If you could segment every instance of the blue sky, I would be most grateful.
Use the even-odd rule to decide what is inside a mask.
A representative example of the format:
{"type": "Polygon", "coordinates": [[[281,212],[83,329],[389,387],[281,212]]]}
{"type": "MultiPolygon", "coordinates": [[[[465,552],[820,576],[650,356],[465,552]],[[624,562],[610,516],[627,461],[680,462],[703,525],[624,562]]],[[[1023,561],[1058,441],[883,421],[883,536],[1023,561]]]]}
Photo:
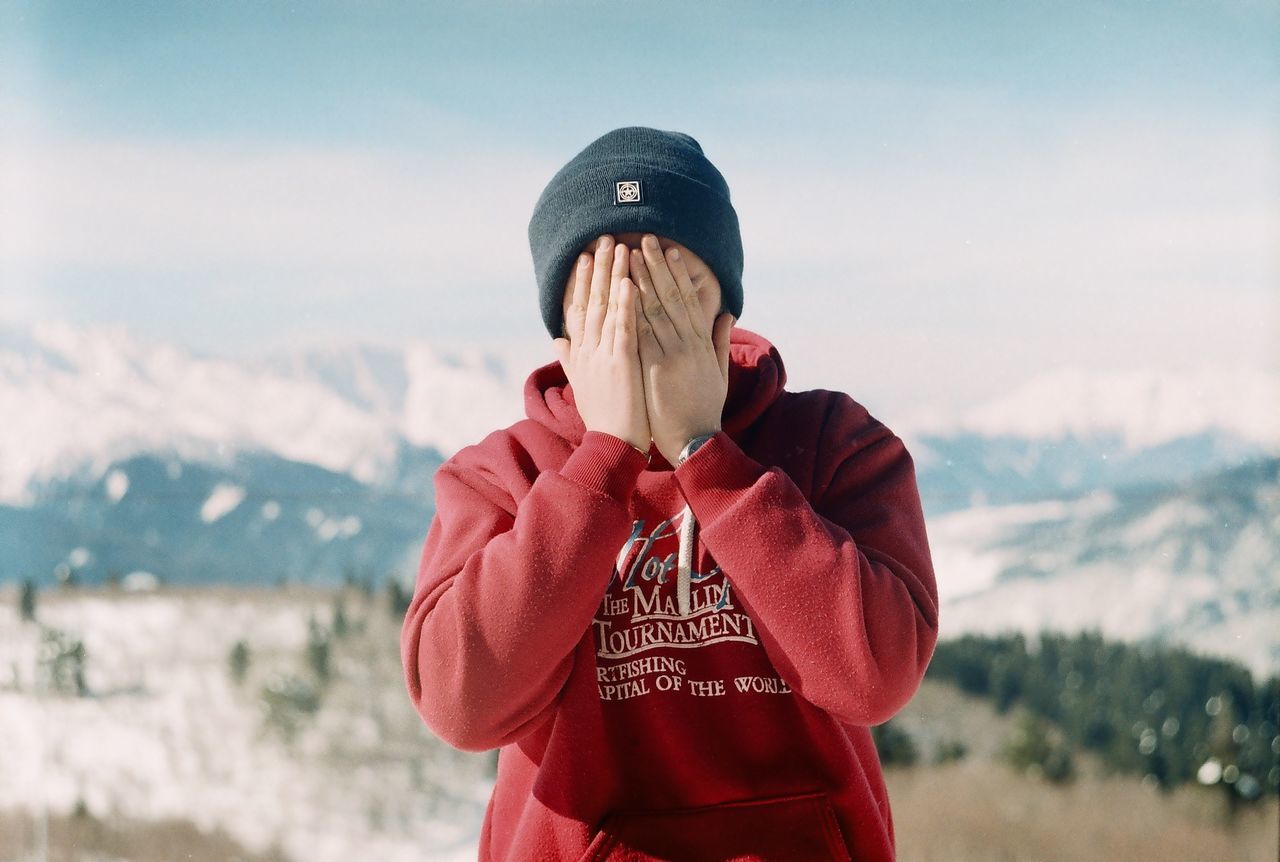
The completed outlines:
{"type": "Polygon", "coordinates": [[[0,4],[0,319],[121,323],[138,334],[228,356],[350,338],[495,345],[541,363],[553,358],[540,320],[525,228],[536,197],[555,170],[595,137],[619,125],[648,125],[691,133],[727,177],[742,226],[745,252],[743,325],[773,339],[788,362],[793,388],[834,387],[875,403],[984,398],[1049,369],[1192,368],[1241,362],[1280,371],[1280,87],[1280,12],[1272,2],[820,3],[761,3],[8,3],[0,4]]]}

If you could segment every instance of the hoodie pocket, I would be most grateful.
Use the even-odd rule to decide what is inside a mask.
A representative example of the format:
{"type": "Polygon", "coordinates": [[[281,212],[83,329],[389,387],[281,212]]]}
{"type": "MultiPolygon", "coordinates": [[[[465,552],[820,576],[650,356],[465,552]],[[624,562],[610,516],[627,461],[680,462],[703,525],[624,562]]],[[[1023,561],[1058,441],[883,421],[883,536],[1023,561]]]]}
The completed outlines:
{"type": "Polygon", "coordinates": [[[820,791],[728,802],[689,808],[644,810],[628,809],[610,812],[578,862],[720,862],[731,859],[735,862],[852,862],[829,797],[820,791]]]}

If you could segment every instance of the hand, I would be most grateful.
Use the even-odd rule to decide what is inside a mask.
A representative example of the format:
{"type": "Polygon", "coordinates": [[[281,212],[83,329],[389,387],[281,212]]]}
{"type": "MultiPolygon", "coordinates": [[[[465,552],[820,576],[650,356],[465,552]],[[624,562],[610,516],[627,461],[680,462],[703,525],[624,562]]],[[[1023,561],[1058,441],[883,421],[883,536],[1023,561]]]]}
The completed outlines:
{"type": "Polygon", "coordinates": [[[597,242],[594,257],[583,251],[576,263],[570,303],[565,316],[569,338],[555,338],[552,345],[572,387],[577,408],[587,429],[613,434],[647,453],[651,444],[636,335],[638,312],[636,287],[628,277],[627,246],[615,243],[610,235],[602,235],[597,242]]]}
{"type": "Polygon", "coordinates": [[[648,234],[631,256],[630,270],[640,289],[640,315],[636,322],[647,412],[654,444],[672,466],[688,441],[697,435],[719,431],[728,388],[729,335],[735,319],[729,314],[722,314],[710,326],[691,279],[677,249],[668,249],[665,257],[655,236],[648,234]]]}

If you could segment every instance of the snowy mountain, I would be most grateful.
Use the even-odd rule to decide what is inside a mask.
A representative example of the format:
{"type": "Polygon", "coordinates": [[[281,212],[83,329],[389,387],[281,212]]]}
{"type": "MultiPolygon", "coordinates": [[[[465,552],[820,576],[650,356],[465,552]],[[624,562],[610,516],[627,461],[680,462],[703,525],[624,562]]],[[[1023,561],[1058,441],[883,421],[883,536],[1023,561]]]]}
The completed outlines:
{"type": "MultiPolygon", "coordinates": [[[[143,569],[174,583],[336,582],[348,575],[411,578],[433,511],[432,473],[453,451],[523,417],[522,389],[531,357],[491,348],[445,351],[427,344],[314,346],[239,362],[136,339],[120,328],[48,323],[0,331],[0,506],[0,583],[29,576],[48,585],[59,571],[88,584],[143,569]]],[[[1276,540],[1265,539],[1274,481],[1280,387],[1265,373],[1237,368],[1182,375],[1131,372],[1088,376],[1066,371],[1031,380],[1015,391],[962,411],[883,417],[905,439],[915,461],[950,631],[999,625],[1101,625],[1111,634],[1182,636],[1208,650],[1239,656],[1257,668],[1274,660],[1276,540]],[[1225,486],[1252,503],[1216,493],[1225,486]]]]}
{"type": "Polygon", "coordinates": [[[225,467],[240,452],[271,453],[287,461],[309,464],[369,484],[392,482],[404,444],[447,454],[520,417],[522,381],[507,376],[500,360],[480,352],[446,353],[418,343],[394,349],[355,346],[340,353],[320,350],[244,363],[191,353],[169,344],[142,343],[119,327],[79,327],[63,323],[39,323],[27,329],[0,326],[0,412],[8,420],[0,426],[0,502],[19,507],[33,503],[39,484],[80,474],[101,478],[117,463],[140,454],[225,467]]]}
{"type": "MultiPolygon", "coordinates": [[[[41,483],[80,475],[103,477],[115,463],[139,454],[225,466],[240,452],[255,451],[345,474],[366,485],[393,482],[403,447],[434,450],[442,458],[523,416],[522,387],[534,361],[551,360],[491,346],[445,351],[428,344],[316,346],[241,362],[193,353],[171,344],[142,342],[119,327],[46,322],[24,327],[0,323],[0,463],[0,504],[30,506],[41,483]]],[[[1235,368],[1176,375],[1151,371],[1089,376],[1067,370],[1030,380],[1014,392],[961,411],[927,405],[908,415],[884,417],[909,444],[925,489],[940,511],[996,500],[1078,492],[1136,480],[1181,479],[1267,454],[1280,454],[1280,379],[1258,370],[1235,368]]]]}
{"type": "MultiPolygon", "coordinates": [[[[454,750],[425,730],[405,692],[396,642],[401,619],[388,609],[384,594],[345,590],[347,634],[339,637],[333,593],[297,587],[282,591],[214,588],[167,588],[153,592],[94,589],[41,592],[34,622],[19,619],[16,589],[0,586],[0,736],[0,812],[76,811],[109,823],[149,823],[170,818],[197,826],[201,837],[222,829],[245,851],[217,856],[198,843],[162,854],[116,852],[94,858],[225,858],[349,861],[474,860],[480,823],[493,782],[490,756],[454,750]],[[83,692],[51,685],[51,656],[75,641],[83,646],[83,692]],[[326,674],[320,676],[310,646],[310,620],[324,633],[326,674]],[[238,642],[244,645],[243,675],[237,679],[230,659],[238,642]]],[[[16,848],[35,847],[34,833],[26,833],[16,848]]]]}
{"type": "Polygon", "coordinates": [[[929,521],[929,536],[939,582],[943,635],[1016,630],[1032,635],[1046,628],[1069,632],[1091,627],[1121,640],[1151,639],[1185,644],[1200,652],[1239,659],[1260,678],[1280,672],[1280,459],[1263,459],[1188,483],[1136,485],[1066,500],[997,507],[980,506],[929,521]]]}
{"type": "Polygon", "coordinates": [[[1128,369],[1099,374],[1068,367],[1034,377],[1007,393],[959,410],[922,404],[903,423],[912,434],[939,437],[973,436],[991,439],[1020,439],[1056,442],[1072,439],[1108,438],[1117,441],[1111,454],[1129,456],[1144,450],[1157,450],[1179,440],[1218,436],[1280,454],[1280,376],[1248,365],[1197,368],[1180,372],[1152,369],[1128,369]]]}
{"type": "Polygon", "coordinates": [[[397,483],[363,484],[346,475],[263,452],[238,452],[225,466],[138,454],[113,463],[103,477],[87,471],[40,485],[32,506],[0,508],[0,547],[6,571],[50,584],[59,570],[92,584],[144,570],[173,583],[266,584],[286,580],[333,584],[348,576],[379,581],[389,574],[405,580],[414,570],[433,507],[431,477],[441,460],[434,450],[415,449],[402,443],[390,468],[398,478],[397,483]]]}

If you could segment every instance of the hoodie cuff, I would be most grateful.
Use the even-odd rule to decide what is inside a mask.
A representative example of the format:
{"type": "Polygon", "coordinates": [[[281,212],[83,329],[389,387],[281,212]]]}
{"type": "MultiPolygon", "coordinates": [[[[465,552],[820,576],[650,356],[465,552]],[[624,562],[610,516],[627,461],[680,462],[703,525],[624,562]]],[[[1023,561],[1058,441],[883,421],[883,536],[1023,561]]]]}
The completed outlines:
{"type": "Polygon", "coordinates": [[[606,432],[587,430],[580,444],[568,457],[559,471],[561,475],[581,485],[608,495],[625,504],[628,504],[638,482],[638,477],[648,464],[648,456],[624,440],[606,432]]]}
{"type": "Polygon", "coordinates": [[[684,496],[700,523],[710,525],[723,514],[767,472],[766,468],[746,454],[728,434],[721,430],[689,456],[674,472],[674,477],[684,496]]]}

